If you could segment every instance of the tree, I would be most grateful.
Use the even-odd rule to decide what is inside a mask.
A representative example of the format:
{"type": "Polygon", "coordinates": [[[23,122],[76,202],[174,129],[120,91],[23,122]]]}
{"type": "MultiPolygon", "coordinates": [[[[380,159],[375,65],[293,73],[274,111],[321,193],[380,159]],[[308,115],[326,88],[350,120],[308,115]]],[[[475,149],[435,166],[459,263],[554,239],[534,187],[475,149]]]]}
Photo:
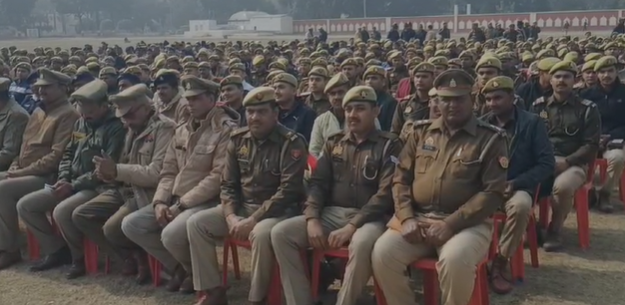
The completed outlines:
{"type": "Polygon", "coordinates": [[[27,25],[32,11],[35,5],[36,0],[0,0],[0,13],[3,19],[2,23],[6,25],[14,27],[23,29],[27,25]]]}

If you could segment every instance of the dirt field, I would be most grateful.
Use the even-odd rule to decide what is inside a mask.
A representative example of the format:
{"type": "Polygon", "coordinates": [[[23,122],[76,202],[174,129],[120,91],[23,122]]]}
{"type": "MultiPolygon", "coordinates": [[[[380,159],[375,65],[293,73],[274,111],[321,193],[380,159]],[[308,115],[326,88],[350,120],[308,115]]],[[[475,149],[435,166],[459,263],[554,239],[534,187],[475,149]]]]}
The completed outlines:
{"type": "MultiPolygon", "coordinates": [[[[226,40],[233,41],[259,41],[263,42],[272,41],[289,41],[297,39],[302,40],[303,34],[301,35],[286,35],[264,36],[256,36],[252,35],[248,36],[238,35],[228,39],[208,38],[185,38],[182,36],[152,37],[129,37],[131,43],[124,43],[123,37],[109,38],[87,37],[63,38],[51,38],[12,40],[0,40],[3,46],[15,46],[20,49],[32,50],[36,47],[60,47],[66,49],[73,47],[82,47],[86,44],[90,44],[95,47],[99,46],[103,41],[111,45],[118,45],[122,47],[133,45],[142,40],[148,43],[155,43],[167,40],[170,42],[177,41],[199,41],[203,40],[210,41],[222,41],[226,40]]],[[[346,40],[353,37],[353,35],[335,35],[329,34],[329,41],[338,40],[346,40]]],[[[556,37],[564,35],[564,32],[546,32],[541,34],[541,37],[547,37],[552,36],[556,37]]],[[[452,34],[452,38],[456,39],[468,36],[465,34],[452,34]]],[[[569,35],[574,36],[583,36],[584,32],[570,32],[569,35]]],[[[598,35],[608,35],[611,33],[605,32],[592,33],[598,35]]]]}
{"type": "MultiPolygon", "coordinates": [[[[550,254],[540,251],[540,269],[533,269],[526,263],[527,277],[524,284],[519,284],[511,295],[502,297],[491,294],[491,305],[625,305],[625,291],[622,284],[625,277],[625,229],[622,212],[607,216],[593,213],[591,217],[592,229],[590,250],[586,252],[580,251],[577,246],[575,215],[571,215],[566,226],[565,236],[568,247],[564,253],[550,254]]],[[[92,276],[72,281],[65,280],[62,275],[66,269],[33,274],[27,271],[28,264],[24,263],[16,267],[0,272],[0,305],[186,305],[194,304],[194,297],[167,293],[163,288],[156,289],[150,286],[138,287],[132,281],[117,274],[92,276]]],[[[249,257],[247,251],[240,252],[242,268],[244,272],[242,281],[233,281],[229,294],[232,305],[240,305],[247,304],[246,299],[249,286],[249,257]]],[[[529,255],[526,250],[526,262],[529,262],[529,255]]],[[[363,305],[374,304],[363,301],[363,305]]],[[[331,300],[324,304],[334,304],[331,300]]]]}

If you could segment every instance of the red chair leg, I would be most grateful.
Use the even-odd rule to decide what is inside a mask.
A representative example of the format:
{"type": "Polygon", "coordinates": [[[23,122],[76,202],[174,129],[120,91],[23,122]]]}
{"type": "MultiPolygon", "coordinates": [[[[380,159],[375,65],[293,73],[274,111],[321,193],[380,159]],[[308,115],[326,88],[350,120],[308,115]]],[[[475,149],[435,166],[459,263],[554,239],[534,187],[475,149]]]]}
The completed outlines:
{"type": "Polygon", "coordinates": [[[496,258],[498,252],[499,240],[500,221],[495,219],[494,223],[493,224],[493,234],[491,243],[489,251],[489,260],[492,260],[496,258]]]}
{"type": "Polygon", "coordinates": [[[382,290],[379,286],[377,282],[374,277],[374,287],[376,303],[378,305],[388,305],[386,302],[386,300],[384,294],[382,290]]]}
{"type": "Polygon", "coordinates": [[[158,287],[160,286],[161,276],[161,268],[162,266],[160,262],[155,258],[148,254],[147,256],[152,278],[152,280],[154,287],[158,287]]]}
{"type": "Polygon", "coordinates": [[[547,229],[548,227],[549,222],[550,218],[550,213],[549,208],[550,210],[549,200],[551,200],[547,197],[542,199],[538,201],[539,209],[539,218],[540,224],[543,229],[547,229]]]}
{"type": "Polygon", "coordinates": [[[240,280],[241,278],[240,266],[239,262],[238,251],[238,247],[235,245],[231,245],[231,250],[233,263],[233,267],[235,275],[235,279],[240,280]]]}
{"type": "Polygon", "coordinates": [[[88,274],[94,274],[98,272],[98,252],[97,245],[85,238],[83,242],[84,248],[84,257],[86,270],[88,274]]]}
{"type": "Polygon", "coordinates": [[[271,284],[267,298],[267,303],[271,305],[282,305],[282,286],[279,267],[276,261],[274,259],[274,266],[271,279],[271,284]]]}
{"type": "Polygon", "coordinates": [[[516,281],[520,281],[521,283],[524,279],[525,272],[524,259],[524,255],[523,246],[521,243],[517,248],[510,261],[511,268],[512,274],[512,278],[516,281]]]}
{"type": "Polygon", "coordinates": [[[526,236],[528,240],[530,252],[531,259],[531,263],[533,268],[539,268],[538,249],[538,239],[536,227],[536,219],[534,215],[531,215],[526,236]]]}
{"type": "Polygon", "coordinates": [[[27,241],[28,247],[29,259],[32,261],[38,260],[40,257],[40,249],[39,244],[37,240],[30,230],[27,229],[26,234],[27,232],[27,241]]]}
{"type": "Polygon", "coordinates": [[[437,272],[434,268],[433,270],[423,270],[424,278],[423,287],[424,305],[438,305],[439,293],[439,284],[437,272]]]}
{"type": "Polygon", "coordinates": [[[590,231],[589,225],[588,196],[590,185],[585,185],[575,192],[575,204],[577,217],[578,227],[578,235],[580,246],[584,250],[589,249],[589,229],[590,231]]]}
{"type": "Polygon", "coordinates": [[[482,261],[478,266],[476,273],[475,283],[474,287],[474,291],[469,305],[489,305],[490,303],[489,299],[488,284],[487,274],[486,267],[486,263],[482,261]]]}
{"type": "Polygon", "coordinates": [[[318,298],[319,285],[320,273],[320,267],[321,261],[323,257],[323,252],[321,251],[313,251],[312,266],[311,286],[313,299],[316,302],[318,298]]]}
{"type": "Polygon", "coordinates": [[[222,283],[224,287],[228,286],[228,272],[229,256],[231,244],[228,240],[225,240],[223,246],[223,256],[222,263],[223,261],[222,274],[222,283]]]}

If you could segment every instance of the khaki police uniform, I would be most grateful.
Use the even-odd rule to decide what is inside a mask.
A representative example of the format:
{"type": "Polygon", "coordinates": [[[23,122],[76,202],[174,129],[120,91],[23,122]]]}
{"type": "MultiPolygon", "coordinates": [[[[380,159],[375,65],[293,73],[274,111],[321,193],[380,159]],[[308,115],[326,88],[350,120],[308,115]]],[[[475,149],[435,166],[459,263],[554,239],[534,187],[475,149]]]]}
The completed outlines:
{"type": "MultiPolygon", "coordinates": [[[[0,173],[0,225],[0,251],[13,252],[19,252],[18,236],[19,232],[18,216],[16,207],[19,200],[26,195],[43,188],[45,183],[54,181],[58,166],[71,135],[73,126],[79,115],[65,97],[56,101],[44,101],[33,113],[29,119],[25,129],[22,134],[22,139],[19,154],[14,160],[8,171],[13,175],[11,179],[5,180],[7,173],[0,173]]],[[[43,86],[54,84],[68,85],[71,81],[70,77],[44,68],[40,70],[40,77],[36,83],[43,86]]]]}
{"type": "MultiPolygon", "coordinates": [[[[229,108],[215,106],[202,121],[191,119],[177,127],[174,135],[167,149],[157,189],[152,200],[153,204],[144,207],[124,218],[122,222],[122,230],[127,237],[161,262],[172,273],[179,263],[188,272],[192,271],[186,225],[187,219],[194,213],[219,204],[220,178],[225,160],[225,153],[230,134],[237,124],[238,115],[229,108]],[[154,212],[154,205],[164,203],[180,214],[163,228],[157,223],[154,212]]],[[[194,76],[186,76],[183,80],[185,88],[184,97],[196,96],[205,93],[218,94],[219,85],[211,81],[201,79],[194,76]]]]}
{"type": "MultiPolygon", "coordinates": [[[[161,114],[154,113],[142,131],[128,130],[120,161],[116,166],[117,175],[115,181],[120,187],[106,191],[76,209],[72,216],[74,224],[92,241],[108,253],[115,254],[124,259],[130,254],[127,250],[136,249],[137,245],[130,241],[123,233],[121,229],[121,224],[124,217],[139,209],[150,205],[158,184],[166,149],[174,133],[175,123],[161,114]]],[[[137,84],[109,98],[116,109],[116,117],[122,117],[141,106],[151,106],[151,102],[147,95],[150,89],[143,84],[137,84]]]]}
{"type": "MultiPolygon", "coordinates": [[[[397,106],[392,121],[391,132],[400,135],[404,129],[404,127],[411,130],[412,125],[406,123],[420,120],[429,119],[429,99],[420,99],[416,93],[409,96],[400,101],[397,106]]],[[[413,69],[411,73],[413,76],[417,73],[429,73],[433,75],[436,67],[430,63],[420,63],[413,69]]],[[[427,88],[428,92],[432,88],[427,88]]]]}
{"type": "MultiPolygon", "coordinates": [[[[324,113],[329,110],[332,106],[326,95],[322,95],[316,98],[313,92],[309,92],[304,100],[305,104],[314,110],[318,116],[324,113]]],[[[315,67],[308,73],[308,77],[315,76],[323,78],[326,83],[330,79],[330,75],[327,69],[322,67],[315,67]]]]}
{"type": "MultiPolygon", "coordinates": [[[[14,159],[18,156],[22,140],[22,136],[23,134],[29,119],[29,113],[12,98],[9,98],[4,104],[0,110],[0,171],[7,171],[14,159]]],[[[10,79],[1,77],[0,80],[0,92],[4,92],[8,94],[9,87],[11,83],[10,79]]]]}
{"type": "MultiPolygon", "coordinates": [[[[121,122],[109,114],[102,118],[100,123],[94,129],[82,119],[78,120],[73,128],[72,138],[65,151],[59,167],[59,181],[63,180],[72,184],[74,193],[69,197],[60,201],[56,198],[50,190],[45,188],[26,195],[19,201],[17,206],[20,217],[28,228],[39,241],[44,252],[49,254],[57,251],[68,245],[75,260],[82,259],[84,253],[83,248],[83,235],[75,226],[72,221],[72,212],[79,206],[96,196],[105,187],[104,183],[96,178],[92,161],[93,156],[99,155],[102,150],[114,159],[118,159],[123,143],[123,135],[125,131],[121,122]],[[56,230],[51,226],[47,215],[50,210],[62,237],[56,234],[56,230]]],[[[105,82],[98,80],[89,83],[74,92],[71,97],[80,104],[87,103],[106,103],[107,97],[107,87],[105,82]]]]}
{"type": "MultiPolygon", "coordinates": [[[[375,129],[365,142],[357,143],[353,135],[349,131],[337,133],[329,138],[325,145],[310,183],[310,188],[304,215],[288,219],[275,226],[271,233],[271,239],[277,261],[280,266],[281,277],[288,305],[313,304],[309,280],[299,253],[309,247],[307,228],[307,220],[316,219],[320,221],[326,234],[349,225],[357,228],[348,247],[350,256],[336,304],[355,305],[366,286],[372,274],[371,265],[371,252],[375,242],[385,229],[385,222],[389,219],[386,214],[392,207],[391,181],[397,159],[402,146],[397,135],[375,129]]],[[[351,102],[363,102],[376,103],[376,93],[371,87],[358,86],[349,90],[343,100],[343,106],[351,102]]]]}
{"type": "MultiPolygon", "coordinates": [[[[588,100],[584,100],[574,94],[564,102],[556,101],[554,97],[540,98],[533,103],[531,110],[545,120],[550,140],[553,144],[556,164],[565,161],[570,165],[564,172],[558,173],[553,185],[551,206],[553,213],[549,232],[558,234],[573,206],[575,191],[586,182],[588,166],[596,157],[599,145],[601,131],[600,122],[600,114],[595,104],[588,100]]],[[[558,71],[569,71],[576,75],[577,71],[576,65],[570,62],[565,61],[555,64],[549,72],[552,74],[558,71]]]]}
{"type": "MultiPolygon", "coordinates": [[[[395,207],[395,216],[389,224],[390,228],[377,240],[372,255],[372,263],[374,275],[389,304],[414,304],[414,295],[404,274],[406,266],[417,260],[438,254],[437,268],[442,296],[441,304],[452,305],[467,305],[472,296],[477,264],[486,257],[492,236],[492,223],[488,218],[503,204],[508,162],[506,140],[503,131],[472,116],[466,124],[451,136],[442,118],[419,122],[401,152],[393,179],[393,192],[395,207]],[[401,222],[415,218],[420,221],[442,220],[454,234],[443,246],[437,248],[423,241],[412,245],[401,236],[401,222]]],[[[440,97],[455,96],[470,96],[473,80],[468,73],[460,70],[450,70],[439,74],[434,84],[440,97]]]]}
{"type": "MultiPolygon", "coordinates": [[[[474,101],[474,112],[477,117],[481,117],[491,111],[487,106],[485,97],[481,90],[482,85],[479,80],[477,80],[474,87],[472,94],[474,101]]],[[[486,54],[479,60],[476,66],[475,70],[479,75],[479,70],[482,68],[492,68],[496,69],[500,74],[502,70],[502,64],[500,60],[491,54],[486,54]]],[[[488,79],[485,79],[481,81],[488,81],[488,79]]]]}
{"type": "MultiPolygon", "coordinates": [[[[516,190],[504,205],[504,211],[507,217],[501,235],[499,242],[499,255],[507,259],[510,259],[522,241],[529,221],[534,199],[528,192],[521,190],[516,190]]],[[[488,93],[500,90],[514,90],[514,82],[511,78],[504,76],[498,76],[486,82],[482,88],[481,93],[484,97],[488,93]]],[[[508,137],[508,142],[510,145],[511,137],[508,137]]]]}
{"type": "MultiPolygon", "coordinates": [[[[298,134],[278,124],[264,141],[258,140],[246,126],[233,132],[228,148],[221,186],[221,205],[211,209],[197,213],[188,220],[187,227],[191,248],[195,289],[199,291],[218,288],[222,284],[218,265],[216,249],[217,240],[227,236],[229,229],[226,218],[230,215],[241,217],[253,217],[257,223],[250,234],[249,239],[252,246],[251,270],[252,280],[249,298],[250,302],[260,302],[265,300],[270,285],[274,259],[270,236],[271,229],[278,223],[287,217],[290,211],[294,212],[299,210],[299,206],[304,197],[303,184],[304,173],[307,167],[307,154],[305,140],[298,134]]],[[[276,102],[273,89],[269,87],[259,87],[249,92],[244,101],[244,107],[276,102]]]]}

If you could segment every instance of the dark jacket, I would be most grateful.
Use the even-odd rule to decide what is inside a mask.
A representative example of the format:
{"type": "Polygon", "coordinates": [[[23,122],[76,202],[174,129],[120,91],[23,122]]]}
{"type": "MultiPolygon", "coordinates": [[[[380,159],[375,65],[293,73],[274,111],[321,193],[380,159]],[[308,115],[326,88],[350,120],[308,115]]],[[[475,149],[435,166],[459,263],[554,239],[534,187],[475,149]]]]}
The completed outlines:
{"type": "Polygon", "coordinates": [[[395,42],[399,40],[400,39],[400,35],[398,30],[396,29],[391,29],[387,34],[387,39],[393,42],[395,42]]]}
{"type": "Polygon", "coordinates": [[[377,103],[380,108],[380,112],[378,116],[378,121],[379,119],[381,129],[384,131],[390,131],[392,124],[392,120],[398,103],[396,99],[388,93],[384,91],[380,91],[382,92],[377,92],[377,103]]]}
{"type": "Polygon", "coordinates": [[[89,123],[82,118],[76,121],[70,141],[66,148],[59,166],[59,180],[63,180],[72,183],[74,191],[89,190],[95,190],[104,183],[97,178],[94,172],[95,166],[92,160],[94,156],[102,156],[102,152],[106,153],[110,157],[117,162],[121,154],[125,141],[126,131],[121,121],[110,111],[108,115],[99,122],[89,123]]]}
{"type": "Polygon", "coordinates": [[[546,98],[552,95],[553,91],[551,87],[546,90],[543,90],[540,85],[537,77],[533,77],[530,81],[520,85],[516,90],[516,94],[523,99],[528,107],[527,110],[539,97],[544,97],[546,98]]]}
{"type": "Polygon", "coordinates": [[[287,111],[280,109],[279,118],[279,122],[286,127],[302,135],[306,140],[309,144],[311,135],[314,122],[316,118],[316,112],[312,109],[304,104],[304,101],[296,100],[293,106],[293,108],[287,111]]]}
{"type": "Polygon", "coordinates": [[[615,85],[608,93],[599,85],[594,86],[580,91],[580,97],[591,101],[596,104],[601,115],[601,134],[610,135],[610,139],[625,139],[625,85],[617,78],[615,81],[615,85]]]}
{"type": "MultiPolygon", "coordinates": [[[[555,165],[555,159],[551,143],[550,142],[545,124],[541,118],[537,115],[521,109],[515,106],[515,132],[513,138],[509,139],[509,154],[508,181],[513,181],[514,191],[520,190],[527,191],[533,198],[539,184],[546,183],[553,174],[555,165]]],[[[481,118],[487,122],[491,122],[495,118],[491,113],[481,118]]]]}

